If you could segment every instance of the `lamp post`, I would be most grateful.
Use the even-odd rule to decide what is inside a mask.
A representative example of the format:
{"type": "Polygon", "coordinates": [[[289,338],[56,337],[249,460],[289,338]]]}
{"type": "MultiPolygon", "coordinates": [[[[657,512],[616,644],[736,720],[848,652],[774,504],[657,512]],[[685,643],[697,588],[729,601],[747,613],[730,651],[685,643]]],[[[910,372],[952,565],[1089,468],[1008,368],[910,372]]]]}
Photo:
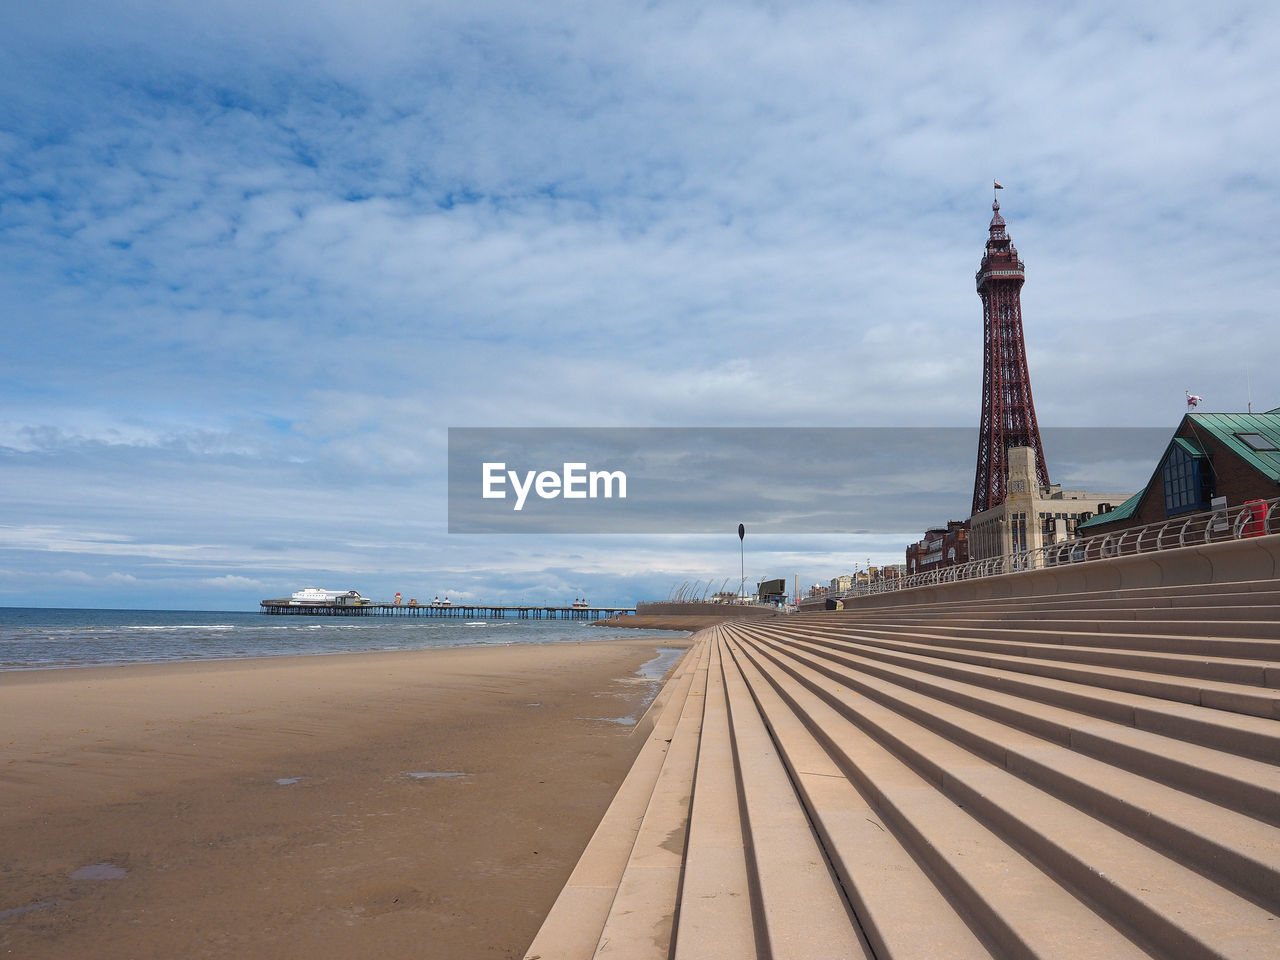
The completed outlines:
{"type": "Polygon", "coordinates": [[[738,526],[738,534],[740,541],[740,586],[739,597],[740,601],[744,601],[745,587],[744,554],[745,526],[741,522],[738,526]]]}

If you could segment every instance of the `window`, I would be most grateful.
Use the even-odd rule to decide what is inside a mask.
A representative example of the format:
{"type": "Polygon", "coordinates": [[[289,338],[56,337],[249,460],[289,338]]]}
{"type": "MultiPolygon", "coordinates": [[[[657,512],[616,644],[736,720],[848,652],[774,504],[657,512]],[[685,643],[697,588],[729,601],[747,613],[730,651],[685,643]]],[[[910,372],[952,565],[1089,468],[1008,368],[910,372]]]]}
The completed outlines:
{"type": "Polygon", "coordinates": [[[1208,465],[1204,456],[1194,456],[1179,444],[1173,444],[1162,466],[1161,474],[1163,484],[1166,515],[1170,516],[1191,511],[1207,509],[1211,491],[1208,481],[1208,465]]]}
{"type": "Polygon", "coordinates": [[[1010,527],[1012,552],[1019,552],[1027,550],[1027,512],[1018,512],[1010,514],[1010,527]]]}
{"type": "Polygon", "coordinates": [[[1234,435],[1252,449],[1259,452],[1268,451],[1276,451],[1279,449],[1275,443],[1263,435],[1258,433],[1238,433],[1234,435]]]}

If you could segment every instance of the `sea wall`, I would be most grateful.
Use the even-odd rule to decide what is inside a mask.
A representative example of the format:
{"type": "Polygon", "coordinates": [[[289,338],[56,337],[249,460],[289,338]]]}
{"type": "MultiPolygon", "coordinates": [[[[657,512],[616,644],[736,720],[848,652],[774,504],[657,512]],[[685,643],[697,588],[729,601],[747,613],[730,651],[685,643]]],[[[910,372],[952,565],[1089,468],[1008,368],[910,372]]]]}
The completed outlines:
{"type": "Polygon", "coordinates": [[[1250,584],[1264,584],[1280,577],[1280,534],[1263,537],[1191,546],[1142,555],[1133,555],[971,580],[913,588],[846,601],[846,608],[855,610],[913,604],[1041,596],[1147,587],[1166,587],[1209,583],[1240,582],[1243,590],[1251,590],[1250,584]]]}
{"type": "Polygon", "coordinates": [[[637,604],[636,615],[675,617],[697,616],[702,617],[712,617],[717,620],[736,619],[750,619],[775,616],[777,612],[774,607],[737,604],[726,604],[706,602],[684,602],[676,603],[655,602],[637,604]]]}

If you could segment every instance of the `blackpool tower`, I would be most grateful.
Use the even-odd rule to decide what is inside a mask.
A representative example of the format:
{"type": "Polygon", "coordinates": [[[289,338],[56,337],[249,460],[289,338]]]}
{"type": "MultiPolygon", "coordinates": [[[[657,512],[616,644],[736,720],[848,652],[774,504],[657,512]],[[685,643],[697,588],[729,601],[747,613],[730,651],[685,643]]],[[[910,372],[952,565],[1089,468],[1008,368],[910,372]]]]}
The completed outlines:
{"type": "Polygon", "coordinates": [[[1036,417],[1026,359],[1019,292],[1025,280],[1024,267],[1007,233],[998,200],[993,200],[993,210],[985,252],[976,276],[977,291],[983,303],[984,333],[984,360],[982,413],[972,508],[974,515],[1005,502],[1009,447],[1029,447],[1034,450],[1037,482],[1044,488],[1050,484],[1036,417]]]}

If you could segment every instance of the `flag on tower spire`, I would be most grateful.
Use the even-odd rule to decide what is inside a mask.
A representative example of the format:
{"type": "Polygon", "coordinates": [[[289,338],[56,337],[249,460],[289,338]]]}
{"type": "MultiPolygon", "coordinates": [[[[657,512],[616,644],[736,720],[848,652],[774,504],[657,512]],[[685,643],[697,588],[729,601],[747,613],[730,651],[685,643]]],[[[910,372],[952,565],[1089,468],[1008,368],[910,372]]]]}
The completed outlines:
{"type": "Polygon", "coordinates": [[[994,189],[1003,189],[1003,185],[997,181],[993,180],[994,189]]]}

